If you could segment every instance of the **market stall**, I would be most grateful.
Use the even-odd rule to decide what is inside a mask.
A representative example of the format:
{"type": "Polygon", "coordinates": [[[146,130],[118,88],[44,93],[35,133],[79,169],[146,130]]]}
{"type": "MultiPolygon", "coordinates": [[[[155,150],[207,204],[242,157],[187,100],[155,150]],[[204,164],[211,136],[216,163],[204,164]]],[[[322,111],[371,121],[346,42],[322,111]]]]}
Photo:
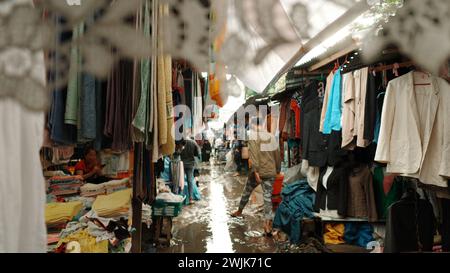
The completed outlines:
{"type": "MultiPolygon", "coordinates": [[[[432,73],[403,53],[402,49],[391,44],[379,48],[378,53],[371,51],[372,59],[363,58],[365,51],[354,41],[350,43],[337,43],[322,54],[312,58],[299,60],[310,52],[304,51],[294,61],[299,63],[287,73],[285,90],[276,94],[267,94],[268,98],[281,104],[279,135],[286,141],[293,156],[289,156],[289,166],[297,165],[301,174],[296,181],[286,181],[282,193],[284,199],[275,219],[275,226],[290,235],[291,242],[297,244],[308,237],[302,230],[301,220],[316,218],[321,220],[321,233],[310,233],[325,244],[343,246],[348,244],[378,252],[399,252],[420,251],[431,252],[448,251],[448,224],[445,216],[448,196],[448,176],[446,144],[438,139],[448,139],[447,133],[441,129],[449,115],[447,108],[437,105],[445,102],[450,91],[448,81],[448,67],[432,73]],[[310,188],[313,192],[301,193],[302,187],[310,188]],[[308,200],[309,193],[315,196],[314,201],[308,200]]],[[[404,7],[395,18],[402,17],[406,11],[404,7]]]]}

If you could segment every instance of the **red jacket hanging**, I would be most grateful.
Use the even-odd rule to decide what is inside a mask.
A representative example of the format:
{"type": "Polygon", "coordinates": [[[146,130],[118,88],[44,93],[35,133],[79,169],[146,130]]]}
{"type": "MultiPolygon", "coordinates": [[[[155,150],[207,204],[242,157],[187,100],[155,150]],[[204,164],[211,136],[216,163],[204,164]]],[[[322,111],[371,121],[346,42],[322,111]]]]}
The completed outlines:
{"type": "Polygon", "coordinates": [[[291,99],[291,105],[290,103],[291,110],[293,110],[295,114],[295,136],[296,138],[300,138],[300,108],[297,102],[297,100],[293,99],[291,99]]]}

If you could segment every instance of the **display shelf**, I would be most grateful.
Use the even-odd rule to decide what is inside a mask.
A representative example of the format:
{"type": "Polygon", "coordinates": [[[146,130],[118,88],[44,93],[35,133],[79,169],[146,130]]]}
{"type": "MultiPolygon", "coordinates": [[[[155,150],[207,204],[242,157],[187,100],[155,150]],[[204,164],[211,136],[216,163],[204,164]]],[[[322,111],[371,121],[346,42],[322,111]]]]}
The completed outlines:
{"type": "MultiPolygon", "coordinates": [[[[370,221],[366,218],[353,218],[349,217],[345,218],[336,218],[325,216],[323,216],[318,213],[314,213],[315,217],[316,217],[320,218],[323,222],[368,222],[370,221]]],[[[384,223],[387,221],[383,220],[379,220],[375,221],[371,221],[370,223],[384,223]]]]}

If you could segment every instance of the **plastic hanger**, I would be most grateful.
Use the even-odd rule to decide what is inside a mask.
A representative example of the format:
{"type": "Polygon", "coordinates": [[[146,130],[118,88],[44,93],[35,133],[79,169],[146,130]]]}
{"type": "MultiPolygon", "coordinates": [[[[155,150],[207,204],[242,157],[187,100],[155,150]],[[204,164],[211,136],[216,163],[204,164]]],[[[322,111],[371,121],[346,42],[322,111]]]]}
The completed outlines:
{"type": "MultiPolygon", "coordinates": [[[[430,74],[424,71],[419,68],[416,68],[414,72],[413,73],[419,72],[418,73],[426,74],[428,77],[429,75],[430,74]]],[[[414,86],[427,86],[431,85],[431,83],[414,83],[414,86]]],[[[414,79],[414,76],[413,77],[414,79]]]]}
{"type": "Polygon", "coordinates": [[[339,67],[339,60],[337,59],[334,65],[334,67],[332,71],[335,72],[339,67]]]}

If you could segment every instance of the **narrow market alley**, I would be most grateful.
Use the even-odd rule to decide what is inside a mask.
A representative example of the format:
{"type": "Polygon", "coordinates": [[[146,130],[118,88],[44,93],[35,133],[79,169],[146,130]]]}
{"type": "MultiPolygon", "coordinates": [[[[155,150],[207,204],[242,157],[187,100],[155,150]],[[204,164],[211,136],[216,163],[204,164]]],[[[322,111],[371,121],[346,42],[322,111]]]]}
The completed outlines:
{"type": "Polygon", "coordinates": [[[237,208],[246,180],[246,176],[232,177],[232,173],[224,172],[224,165],[211,165],[203,163],[200,170],[199,184],[202,195],[202,199],[193,205],[185,206],[181,214],[173,220],[173,237],[170,248],[159,248],[157,252],[169,253],[272,253],[277,251],[277,247],[273,239],[263,236],[263,227],[262,201],[258,194],[254,194],[244,211],[244,218],[231,218],[229,214],[237,208]]]}

